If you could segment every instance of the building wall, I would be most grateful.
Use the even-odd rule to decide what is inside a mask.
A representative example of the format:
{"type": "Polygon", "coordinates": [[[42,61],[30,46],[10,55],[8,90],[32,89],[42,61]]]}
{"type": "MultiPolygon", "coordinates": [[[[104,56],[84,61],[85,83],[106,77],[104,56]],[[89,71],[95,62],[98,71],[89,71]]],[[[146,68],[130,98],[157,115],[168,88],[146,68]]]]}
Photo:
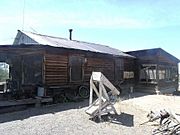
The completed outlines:
{"type": "MultiPolygon", "coordinates": [[[[92,72],[102,72],[114,85],[118,85],[121,80],[122,82],[124,76],[123,75],[124,71],[133,71],[134,61],[135,60],[131,59],[119,58],[108,55],[104,55],[96,53],[93,53],[81,51],[81,52],[74,50],[73,51],[67,50],[62,50],[60,49],[52,51],[48,49],[45,54],[44,57],[44,84],[50,88],[61,88],[59,87],[66,88],[70,87],[72,88],[76,88],[81,85],[85,85],[89,86],[89,81],[92,74],[92,72]],[[75,77],[74,79],[73,75],[78,76],[81,74],[83,78],[75,77]],[[82,72],[80,73],[79,69],[82,69],[82,72]],[[75,71],[72,71],[74,67],[75,71]]],[[[134,77],[132,78],[126,78],[124,82],[125,83],[126,81],[126,85],[134,83],[134,77]]]]}
{"type": "Polygon", "coordinates": [[[158,90],[162,93],[167,93],[171,92],[172,93],[176,88],[177,90],[178,82],[177,76],[178,74],[178,65],[176,64],[163,61],[162,61],[158,59],[153,61],[145,60],[139,60],[136,62],[136,66],[139,68],[136,71],[136,87],[137,91],[141,91],[145,92],[156,93],[156,90],[158,90]],[[148,76],[148,79],[142,80],[141,79],[142,76],[140,75],[143,68],[147,70],[145,70],[147,74],[146,75],[146,79],[148,76]],[[147,68],[143,67],[146,66],[147,66],[147,68]],[[155,75],[155,79],[154,77],[155,75]],[[168,92],[167,90],[168,88],[168,92]]]}
{"type": "Polygon", "coordinates": [[[97,72],[102,72],[110,81],[114,81],[115,77],[115,72],[114,67],[115,69],[114,60],[110,58],[102,59],[104,58],[95,58],[87,57],[87,63],[85,63],[84,70],[84,78],[85,76],[84,80],[85,82],[89,82],[91,74],[92,74],[92,71],[97,72]]]}

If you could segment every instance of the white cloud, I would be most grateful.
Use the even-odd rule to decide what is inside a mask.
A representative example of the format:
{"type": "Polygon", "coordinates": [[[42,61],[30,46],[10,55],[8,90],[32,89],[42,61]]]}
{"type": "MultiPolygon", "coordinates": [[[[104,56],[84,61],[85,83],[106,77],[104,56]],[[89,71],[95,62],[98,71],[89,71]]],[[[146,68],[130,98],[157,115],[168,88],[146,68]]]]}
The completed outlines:
{"type": "Polygon", "coordinates": [[[134,18],[117,16],[110,16],[96,15],[93,13],[89,15],[79,13],[65,12],[67,13],[60,12],[54,13],[48,12],[46,13],[42,12],[38,12],[40,13],[35,13],[27,14],[25,17],[25,25],[29,27],[35,27],[60,26],[64,26],[71,25],[80,27],[95,28],[109,28],[113,29],[120,28],[145,28],[150,26],[151,24],[151,22],[134,18]]]}
{"type": "MultiPolygon", "coordinates": [[[[62,9],[62,8],[50,10],[51,9],[37,10],[25,10],[25,14],[24,27],[25,29],[29,29],[29,27],[36,28],[54,27],[63,26],[61,27],[68,26],[73,26],[89,28],[98,28],[115,29],[120,28],[137,29],[168,26],[169,25],[174,25],[178,24],[178,20],[180,21],[178,14],[174,11],[170,11],[170,8],[167,13],[166,8],[159,8],[160,4],[156,3],[159,6],[154,6],[154,4],[148,6],[144,2],[142,6],[141,3],[134,3],[134,5],[128,5],[127,6],[128,2],[120,2],[114,1],[114,4],[111,4],[105,1],[98,2],[94,1],[84,1],[87,5],[85,6],[82,1],[73,1],[70,5],[69,9],[62,9]],[[75,11],[70,8],[75,6],[79,5],[75,11]]],[[[16,14],[12,16],[0,15],[1,19],[0,22],[1,26],[3,24],[11,25],[13,24],[22,28],[22,15],[16,14]]],[[[27,3],[27,7],[31,2],[27,3]]]]}

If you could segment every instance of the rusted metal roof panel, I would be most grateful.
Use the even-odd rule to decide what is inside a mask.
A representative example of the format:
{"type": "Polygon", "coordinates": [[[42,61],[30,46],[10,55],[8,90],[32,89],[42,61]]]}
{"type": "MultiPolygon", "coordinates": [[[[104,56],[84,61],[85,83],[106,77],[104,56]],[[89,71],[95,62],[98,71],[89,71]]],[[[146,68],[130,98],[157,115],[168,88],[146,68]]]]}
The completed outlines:
{"type": "MultiPolygon", "coordinates": [[[[117,56],[126,57],[135,58],[135,57],[125,53],[117,49],[104,45],[97,44],[93,43],[83,42],[84,41],[71,40],[64,38],[50,36],[44,35],[39,34],[30,32],[18,31],[24,33],[25,35],[34,40],[38,44],[45,45],[49,45],[55,47],[60,47],[64,48],[75,49],[87,51],[102,53],[109,54],[117,56]]],[[[23,43],[26,44],[33,44],[31,43],[23,43]]]]}

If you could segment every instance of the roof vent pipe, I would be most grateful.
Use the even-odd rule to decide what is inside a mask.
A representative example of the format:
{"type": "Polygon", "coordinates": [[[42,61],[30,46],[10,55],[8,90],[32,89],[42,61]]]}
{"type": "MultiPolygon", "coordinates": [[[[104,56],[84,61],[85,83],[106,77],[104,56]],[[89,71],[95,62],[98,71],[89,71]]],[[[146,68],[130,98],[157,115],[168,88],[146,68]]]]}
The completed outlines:
{"type": "Polygon", "coordinates": [[[73,29],[69,29],[69,40],[72,40],[72,33],[73,29]]]}

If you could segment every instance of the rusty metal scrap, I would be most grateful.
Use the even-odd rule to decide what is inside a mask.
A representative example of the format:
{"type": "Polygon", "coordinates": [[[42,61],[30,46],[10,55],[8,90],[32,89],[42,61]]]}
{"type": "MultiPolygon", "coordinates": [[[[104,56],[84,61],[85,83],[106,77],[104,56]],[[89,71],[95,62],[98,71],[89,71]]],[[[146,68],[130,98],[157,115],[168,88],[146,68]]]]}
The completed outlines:
{"type": "Polygon", "coordinates": [[[149,122],[153,122],[157,120],[159,120],[159,124],[158,128],[154,129],[152,133],[153,135],[157,134],[166,135],[179,135],[180,133],[180,119],[177,114],[176,114],[173,112],[169,110],[164,109],[157,112],[151,111],[150,112],[147,116],[148,117],[148,121],[147,121],[143,123],[139,125],[141,125],[145,124],[149,122]]]}

